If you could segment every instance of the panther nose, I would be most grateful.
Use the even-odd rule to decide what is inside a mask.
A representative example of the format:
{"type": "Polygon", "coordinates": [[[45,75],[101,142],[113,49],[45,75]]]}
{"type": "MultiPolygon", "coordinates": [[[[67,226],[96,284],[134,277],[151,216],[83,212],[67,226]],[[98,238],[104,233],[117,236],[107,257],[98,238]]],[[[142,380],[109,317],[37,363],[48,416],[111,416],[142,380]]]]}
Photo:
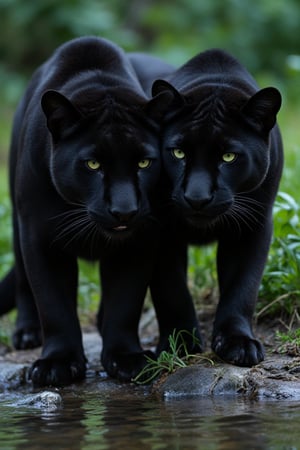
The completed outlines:
{"type": "Polygon", "coordinates": [[[127,210],[125,210],[123,211],[116,208],[112,208],[110,211],[111,214],[115,217],[122,223],[127,223],[135,217],[137,213],[137,209],[127,210]]]}
{"type": "Polygon", "coordinates": [[[209,204],[212,199],[212,196],[206,197],[202,197],[190,196],[186,194],[184,196],[185,201],[194,209],[197,210],[199,210],[203,208],[209,204]]]}

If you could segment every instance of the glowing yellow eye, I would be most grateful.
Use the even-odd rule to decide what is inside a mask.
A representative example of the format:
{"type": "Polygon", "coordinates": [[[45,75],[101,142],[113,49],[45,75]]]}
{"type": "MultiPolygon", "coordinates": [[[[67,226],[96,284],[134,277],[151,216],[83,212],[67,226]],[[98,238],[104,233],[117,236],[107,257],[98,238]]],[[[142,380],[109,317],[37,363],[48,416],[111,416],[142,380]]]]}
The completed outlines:
{"type": "Polygon", "coordinates": [[[222,160],[227,163],[230,163],[234,161],[237,157],[238,156],[234,153],[230,152],[226,153],[225,152],[222,156],[222,160]]]}
{"type": "Polygon", "coordinates": [[[142,159],[144,160],[140,160],[138,163],[138,167],[141,169],[144,169],[148,168],[151,164],[151,160],[149,159],[142,159]]]}
{"type": "Polygon", "coordinates": [[[177,149],[173,149],[173,153],[176,158],[179,159],[183,159],[185,158],[185,154],[184,151],[183,151],[180,149],[175,148],[177,149]]]}
{"type": "Polygon", "coordinates": [[[86,161],[86,164],[89,169],[95,171],[100,169],[100,163],[96,160],[90,160],[86,161]]]}

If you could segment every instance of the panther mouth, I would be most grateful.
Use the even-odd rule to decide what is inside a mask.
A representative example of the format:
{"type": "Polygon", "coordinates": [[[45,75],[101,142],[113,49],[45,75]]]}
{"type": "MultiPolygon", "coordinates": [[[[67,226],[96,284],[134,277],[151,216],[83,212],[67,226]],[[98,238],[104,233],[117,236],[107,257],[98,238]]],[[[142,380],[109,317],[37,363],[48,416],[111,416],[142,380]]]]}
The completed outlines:
{"type": "Polygon", "coordinates": [[[128,226],[124,225],[120,225],[112,228],[114,229],[112,230],[119,232],[120,232],[124,231],[128,229],[128,226]]]}

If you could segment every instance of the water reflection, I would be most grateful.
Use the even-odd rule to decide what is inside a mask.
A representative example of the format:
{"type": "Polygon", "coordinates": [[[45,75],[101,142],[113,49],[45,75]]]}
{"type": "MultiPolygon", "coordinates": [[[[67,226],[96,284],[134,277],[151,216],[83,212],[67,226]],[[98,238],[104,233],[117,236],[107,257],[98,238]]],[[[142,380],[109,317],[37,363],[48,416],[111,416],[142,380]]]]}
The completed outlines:
{"type": "Polygon", "coordinates": [[[285,402],[251,402],[238,398],[185,398],[174,400],[163,400],[154,397],[141,388],[116,384],[108,389],[105,381],[91,385],[85,390],[74,388],[62,389],[63,405],[55,410],[38,409],[31,406],[21,406],[19,397],[10,395],[2,396],[0,403],[0,448],[7,450],[32,449],[71,450],[105,450],[109,449],[120,450],[208,449],[217,450],[254,449],[258,450],[273,449],[297,449],[300,441],[299,419],[300,413],[297,404],[285,402]]]}

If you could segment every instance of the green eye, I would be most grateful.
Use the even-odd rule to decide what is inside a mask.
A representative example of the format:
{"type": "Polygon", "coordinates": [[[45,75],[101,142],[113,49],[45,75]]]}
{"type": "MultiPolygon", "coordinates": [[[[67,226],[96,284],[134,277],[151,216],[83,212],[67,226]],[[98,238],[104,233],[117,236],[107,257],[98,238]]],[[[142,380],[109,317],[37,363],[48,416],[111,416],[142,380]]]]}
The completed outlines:
{"type": "Polygon", "coordinates": [[[178,159],[183,159],[185,158],[185,154],[184,151],[183,151],[180,149],[176,149],[178,148],[172,150],[174,156],[178,159]]]}
{"type": "Polygon", "coordinates": [[[236,153],[228,152],[229,153],[224,153],[222,156],[222,160],[227,163],[230,163],[234,161],[237,157],[236,153]]]}
{"type": "Polygon", "coordinates": [[[148,168],[151,164],[151,160],[149,159],[142,159],[144,160],[140,160],[138,163],[138,167],[141,169],[144,169],[148,168]]]}
{"type": "Polygon", "coordinates": [[[86,165],[90,170],[94,171],[99,170],[101,165],[100,164],[97,160],[88,160],[87,162],[86,160],[86,165]]]}

